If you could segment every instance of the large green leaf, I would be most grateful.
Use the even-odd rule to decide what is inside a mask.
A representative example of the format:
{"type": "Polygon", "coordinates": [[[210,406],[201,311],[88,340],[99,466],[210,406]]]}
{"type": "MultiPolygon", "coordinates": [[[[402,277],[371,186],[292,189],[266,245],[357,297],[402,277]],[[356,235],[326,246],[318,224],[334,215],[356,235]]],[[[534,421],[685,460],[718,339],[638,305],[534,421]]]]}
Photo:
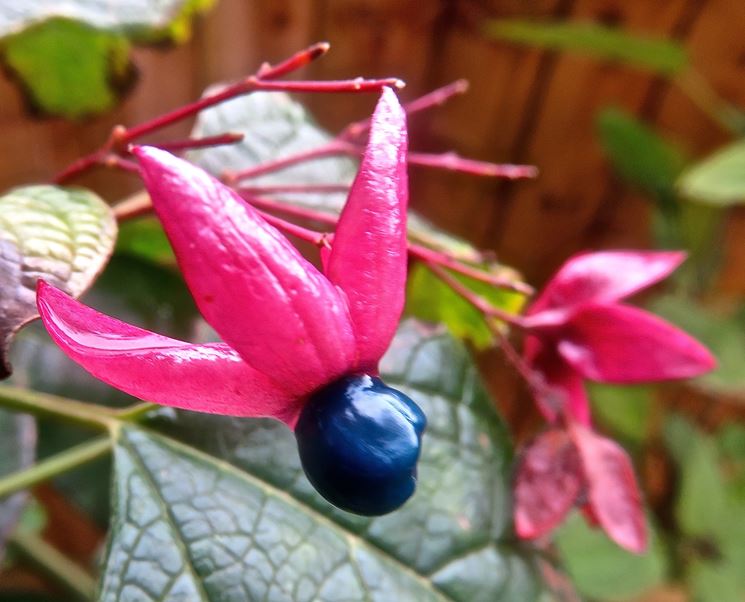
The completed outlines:
{"type": "Polygon", "coordinates": [[[10,365],[6,357],[11,338],[20,327],[36,317],[35,289],[38,278],[42,278],[74,296],[82,294],[91,284],[106,263],[113,249],[116,232],[116,222],[109,207],[93,193],[83,189],[39,185],[16,188],[0,197],[0,268],[0,378],[8,377],[10,365]]]}
{"type": "MultiPolygon", "coordinates": [[[[34,419],[30,416],[0,411],[0,478],[34,463],[36,444],[36,428],[34,419]]],[[[6,543],[20,517],[26,501],[26,495],[24,491],[6,498],[0,498],[0,564],[2,564],[6,543]]]]}
{"type": "Polygon", "coordinates": [[[688,198],[720,206],[726,206],[739,204],[745,201],[745,141],[738,141],[719,150],[690,168],[680,178],[678,184],[681,191],[688,198]]]}
{"type": "Polygon", "coordinates": [[[18,78],[33,108],[39,111],[74,118],[106,110],[113,106],[120,95],[134,83],[136,71],[129,59],[130,40],[142,43],[166,41],[180,41],[188,37],[192,14],[210,7],[215,0],[160,0],[149,2],[141,0],[121,0],[114,2],[103,0],[72,0],[65,2],[46,0],[28,2],[0,1],[0,54],[9,70],[18,78]]]}
{"type": "MultiPolygon", "coordinates": [[[[332,139],[331,135],[317,126],[312,117],[301,105],[284,93],[254,93],[221,104],[200,113],[192,135],[198,137],[232,132],[245,133],[243,141],[237,144],[191,151],[187,158],[218,177],[226,171],[237,171],[263,163],[319,147],[332,139]]],[[[323,184],[350,184],[357,170],[357,162],[347,157],[337,156],[313,160],[246,181],[250,185],[323,184]]],[[[409,211],[409,237],[426,245],[448,250],[453,255],[469,260],[478,260],[478,255],[471,245],[436,228],[420,216],[409,211]]],[[[279,200],[333,214],[339,214],[347,195],[340,193],[293,193],[281,193],[279,200]]]]}
{"type": "Polygon", "coordinates": [[[102,600],[407,600],[530,601],[537,597],[539,588],[529,556],[514,543],[510,528],[509,478],[511,455],[506,433],[464,349],[449,337],[410,321],[403,326],[382,366],[385,379],[416,399],[428,416],[417,494],[401,510],[380,518],[357,517],[336,510],[316,494],[302,473],[293,436],[282,424],[267,420],[244,420],[179,413],[151,424],[151,429],[125,427],[118,435],[115,458],[114,519],[102,588],[102,600]]]}
{"type": "Polygon", "coordinates": [[[687,67],[688,59],[685,49],[673,40],[635,35],[618,29],[591,22],[539,22],[517,19],[492,20],[485,25],[485,33],[493,38],[550,49],[580,53],[606,60],[619,62],[671,77],[687,67]]]}

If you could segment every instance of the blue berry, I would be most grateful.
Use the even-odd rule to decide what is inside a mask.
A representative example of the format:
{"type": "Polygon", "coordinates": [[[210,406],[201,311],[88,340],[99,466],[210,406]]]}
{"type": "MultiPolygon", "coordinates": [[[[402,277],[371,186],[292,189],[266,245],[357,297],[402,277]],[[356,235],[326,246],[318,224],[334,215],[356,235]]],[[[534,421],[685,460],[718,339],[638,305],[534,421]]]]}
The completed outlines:
{"type": "Polygon", "coordinates": [[[416,466],[420,453],[421,438],[426,425],[426,418],[422,411],[408,396],[386,385],[378,378],[365,375],[345,376],[312,394],[301,412],[295,431],[301,461],[306,475],[321,495],[337,507],[356,514],[373,516],[385,514],[398,508],[413,494],[416,484],[416,466]]]}

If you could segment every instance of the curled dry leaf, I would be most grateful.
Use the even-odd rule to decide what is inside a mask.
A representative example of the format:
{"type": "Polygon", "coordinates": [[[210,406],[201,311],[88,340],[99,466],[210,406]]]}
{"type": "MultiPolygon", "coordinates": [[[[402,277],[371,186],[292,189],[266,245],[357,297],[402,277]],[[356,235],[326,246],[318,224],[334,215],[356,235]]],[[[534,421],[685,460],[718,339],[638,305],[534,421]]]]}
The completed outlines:
{"type": "Polygon", "coordinates": [[[11,369],[7,356],[9,346],[14,334],[25,324],[37,317],[35,294],[36,282],[40,277],[74,296],[79,296],[91,285],[108,260],[113,250],[117,229],[116,222],[107,204],[93,193],[83,189],[38,185],[16,188],[0,197],[0,380],[10,375],[11,369]]]}

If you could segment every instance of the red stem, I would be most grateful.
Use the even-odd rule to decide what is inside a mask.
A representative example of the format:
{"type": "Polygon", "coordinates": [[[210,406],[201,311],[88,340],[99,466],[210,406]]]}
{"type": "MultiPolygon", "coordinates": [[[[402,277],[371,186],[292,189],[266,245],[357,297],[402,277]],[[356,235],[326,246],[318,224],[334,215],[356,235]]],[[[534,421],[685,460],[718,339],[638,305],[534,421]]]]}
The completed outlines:
{"type": "Polygon", "coordinates": [[[467,287],[453,276],[449,272],[439,265],[427,261],[425,265],[439,278],[459,295],[487,317],[492,317],[516,327],[521,327],[523,326],[521,317],[502,310],[496,307],[490,302],[467,287]]]}
{"type": "MultiPolygon", "coordinates": [[[[525,283],[511,281],[462,263],[442,252],[414,243],[408,242],[408,250],[411,255],[425,262],[438,265],[479,281],[487,283],[499,288],[513,291],[530,296],[534,293],[534,289],[525,283]]],[[[334,227],[338,222],[338,218],[332,214],[294,205],[280,201],[256,196],[246,189],[242,188],[237,191],[252,204],[264,210],[279,212],[300,219],[322,223],[334,227]]]]}
{"type": "Polygon", "coordinates": [[[438,265],[479,281],[488,283],[500,288],[513,291],[530,296],[534,293],[534,289],[525,283],[511,281],[488,273],[460,262],[451,257],[446,254],[415,243],[408,243],[408,249],[411,254],[426,263],[430,263],[438,265]]]}
{"type": "Polygon", "coordinates": [[[222,174],[222,179],[228,183],[235,183],[245,179],[254,178],[269,173],[279,171],[300,163],[326,157],[347,154],[356,155],[357,153],[354,146],[339,140],[333,140],[323,145],[306,151],[302,151],[288,156],[266,162],[237,171],[227,171],[222,174]]]}
{"type": "MultiPolygon", "coordinates": [[[[406,114],[409,115],[438,106],[443,104],[456,95],[464,93],[469,87],[468,81],[464,79],[460,79],[432,91],[410,102],[403,105],[406,114]]],[[[348,125],[339,136],[340,139],[352,139],[360,137],[369,130],[371,122],[370,117],[348,125]]]]}
{"type": "Polygon", "coordinates": [[[285,185],[246,186],[239,188],[239,193],[244,193],[249,195],[260,194],[293,193],[347,193],[349,190],[349,185],[339,184],[289,184],[285,185]]]}
{"type": "Polygon", "coordinates": [[[499,164],[464,158],[453,152],[434,154],[429,153],[409,152],[407,158],[409,164],[436,168],[486,177],[496,177],[508,179],[535,178],[538,174],[538,170],[535,166],[527,165],[499,164]]]}
{"type": "Polygon", "coordinates": [[[298,52],[275,66],[265,63],[260,67],[256,74],[258,78],[266,80],[277,78],[297,70],[327,53],[330,48],[330,44],[324,41],[316,43],[298,52]]]}
{"type": "Polygon", "coordinates": [[[176,140],[159,143],[154,143],[150,145],[170,152],[174,152],[183,150],[201,148],[232,144],[240,142],[244,139],[244,134],[238,133],[225,133],[223,134],[199,138],[189,138],[181,140],[176,140]]]}
{"type": "Polygon", "coordinates": [[[120,169],[131,173],[140,174],[140,167],[136,162],[125,159],[115,154],[111,153],[106,156],[101,160],[101,164],[106,167],[120,169]]]}
{"type": "Polygon", "coordinates": [[[300,239],[318,246],[328,246],[333,235],[329,233],[324,233],[302,227],[282,219],[270,213],[260,210],[258,211],[266,221],[276,227],[300,239]]]}

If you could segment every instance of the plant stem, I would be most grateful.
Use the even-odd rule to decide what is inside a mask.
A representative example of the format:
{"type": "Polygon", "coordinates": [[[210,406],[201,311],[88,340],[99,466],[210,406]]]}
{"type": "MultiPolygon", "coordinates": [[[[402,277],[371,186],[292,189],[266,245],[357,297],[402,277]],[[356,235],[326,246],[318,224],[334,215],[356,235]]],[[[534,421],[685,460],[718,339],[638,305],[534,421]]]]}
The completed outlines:
{"type": "MultiPolygon", "coordinates": [[[[412,256],[429,263],[437,264],[479,281],[488,283],[496,287],[521,293],[527,295],[533,295],[534,289],[525,283],[511,281],[470,266],[461,262],[445,253],[414,243],[408,242],[408,251],[412,256]]],[[[331,214],[263,197],[253,196],[248,188],[240,188],[239,193],[246,191],[243,196],[252,204],[265,210],[275,211],[304,220],[313,221],[333,226],[337,224],[338,218],[331,214]]]]}
{"type": "Polygon", "coordinates": [[[270,173],[277,172],[297,164],[326,157],[340,155],[347,155],[356,156],[358,152],[355,146],[340,140],[333,140],[325,144],[310,150],[303,151],[280,158],[262,163],[237,171],[227,171],[222,174],[222,178],[226,183],[233,184],[245,179],[253,178],[270,173]]]}
{"type": "Polygon", "coordinates": [[[28,488],[41,482],[103,456],[111,450],[112,444],[110,438],[106,437],[87,442],[59,453],[40,462],[30,467],[0,478],[0,499],[15,492],[28,488]]]}
{"type": "MultiPolygon", "coordinates": [[[[464,79],[460,79],[432,91],[410,102],[403,105],[404,112],[409,115],[441,105],[450,100],[453,96],[464,93],[469,87],[468,81],[464,79]]],[[[369,130],[371,123],[371,119],[367,118],[348,125],[339,136],[340,139],[346,140],[359,138],[369,130]]]]}
{"type": "Polygon", "coordinates": [[[37,535],[18,531],[11,537],[11,543],[17,552],[28,561],[55,581],[71,594],[81,600],[93,600],[96,589],[96,582],[87,572],[37,535]]]}
{"type": "Polygon", "coordinates": [[[152,146],[171,152],[175,152],[190,149],[204,148],[238,143],[244,139],[244,134],[228,132],[227,133],[199,138],[188,138],[181,140],[175,140],[159,143],[152,144],[152,146]]]}
{"type": "Polygon", "coordinates": [[[537,177],[539,171],[535,166],[529,165],[500,164],[464,158],[454,152],[436,153],[409,152],[407,156],[407,164],[429,167],[484,177],[494,177],[512,180],[537,177]]]}
{"type": "Polygon", "coordinates": [[[116,412],[116,419],[124,421],[136,421],[143,417],[154,409],[159,408],[159,405],[148,402],[141,402],[120,410],[116,412]]]}
{"type": "Polygon", "coordinates": [[[351,187],[345,184],[289,184],[285,185],[276,185],[242,186],[237,192],[253,195],[262,194],[292,193],[295,194],[300,193],[315,194],[347,193],[351,187]]]}
{"type": "Polygon", "coordinates": [[[29,413],[38,416],[46,416],[58,418],[89,427],[99,429],[110,430],[116,426],[115,414],[112,410],[91,404],[84,403],[79,401],[33,391],[17,387],[0,385],[0,407],[17,411],[29,413]]]}
{"type": "Polygon", "coordinates": [[[486,299],[471,290],[458,280],[442,267],[434,263],[428,262],[424,264],[439,278],[455,292],[487,317],[492,317],[513,326],[519,327],[523,326],[521,316],[506,312],[496,307],[486,299]]]}

